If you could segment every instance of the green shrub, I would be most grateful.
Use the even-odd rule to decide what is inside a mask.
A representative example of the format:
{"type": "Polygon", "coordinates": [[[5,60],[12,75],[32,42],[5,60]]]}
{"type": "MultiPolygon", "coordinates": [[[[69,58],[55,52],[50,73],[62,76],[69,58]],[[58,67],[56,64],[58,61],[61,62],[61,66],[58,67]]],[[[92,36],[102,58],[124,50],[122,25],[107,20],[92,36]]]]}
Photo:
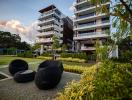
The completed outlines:
{"type": "Polygon", "coordinates": [[[74,58],[85,59],[87,62],[88,58],[88,54],[87,56],[86,53],[61,53],[61,57],[64,58],[70,58],[68,57],[74,58]]]}
{"type": "Polygon", "coordinates": [[[64,64],[64,70],[67,72],[71,72],[80,74],[87,70],[89,67],[77,66],[78,65],[71,66],[70,64],[70,66],[66,64],[64,64]]]}
{"type": "Polygon", "coordinates": [[[47,57],[51,57],[51,53],[49,52],[45,52],[47,53],[43,53],[41,56],[47,57]]]}
{"type": "Polygon", "coordinates": [[[132,100],[132,65],[128,63],[115,63],[111,61],[106,61],[97,65],[99,65],[99,69],[97,74],[97,66],[91,67],[85,71],[82,75],[81,80],[78,82],[72,81],[74,82],[69,83],[65,88],[64,91],[58,94],[58,97],[55,98],[58,100],[132,100]]]}
{"type": "Polygon", "coordinates": [[[67,57],[69,58],[57,58],[57,60],[66,61],[71,62],[75,62],[82,63],[87,62],[83,59],[75,58],[67,57]]]}
{"type": "Polygon", "coordinates": [[[83,74],[82,73],[81,80],[79,82],[75,81],[73,81],[69,83],[68,84],[62,92],[58,94],[58,96],[54,99],[59,100],[89,100],[91,99],[87,96],[91,95],[91,91],[93,91],[94,87],[92,83],[93,78],[94,80],[94,75],[96,71],[96,66],[92,66],[92,67],[87,68],[83,74]]]}
{"type": "Polygon", "coordinates": [[[17,55],[18,57],[22,57],[31,58],[33,57],[33,55],[31,51],[25,51],[27,52],[19,53],[17,55]]]}
{"type": "Polygon", "coordinates": [[[17,56],[20,57],[24,57],[24,53],[18,53],[17,56]]]}
{"type": "Polygon", "coordinates": [[[121,62],[130,62],[132,59],[132,51],[128,51],[130,50],[123,52],[122,53],[119,57],[120,58],[111,58],[112,61],[121,62]]]}
{"type": "Polygon", "coordinates": [[[93,82],[93,83],[95,87],[94,94],[94,98],[92,99],[96,99],[95,100],[99,98],[102,100],[128,100],[132,99],[132,65],[127,63],[126,64],[114,63],[110,61],[105,61],[107,62],[104,62],[100,68],[99,72],[96,77],[96,78],[93,82]]]}

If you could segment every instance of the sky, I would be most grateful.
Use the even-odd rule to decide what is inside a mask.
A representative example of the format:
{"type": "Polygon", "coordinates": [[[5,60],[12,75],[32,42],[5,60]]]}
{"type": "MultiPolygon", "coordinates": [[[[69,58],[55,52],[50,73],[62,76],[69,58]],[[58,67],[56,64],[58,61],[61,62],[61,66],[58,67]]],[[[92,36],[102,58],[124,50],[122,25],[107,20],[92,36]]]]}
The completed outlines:
{"type": "Polygon", "coordinates": [[[72,17],[74,15],[73,12],[73,5],[75,1],[76,0],[0,0],[0,30],[5,31],[9,31],[13,33],[19,34],[24,42],[25,41],[26,41],[30,43],[33,43],[36,37],[36,33],[37,34],[39,33],[36,31],[38,27],[37,26],[37,22],[39,15],[40,15],[38,11],[41,9],[50,5],[53,4],[64,14],[70,17],[72,17]]]}

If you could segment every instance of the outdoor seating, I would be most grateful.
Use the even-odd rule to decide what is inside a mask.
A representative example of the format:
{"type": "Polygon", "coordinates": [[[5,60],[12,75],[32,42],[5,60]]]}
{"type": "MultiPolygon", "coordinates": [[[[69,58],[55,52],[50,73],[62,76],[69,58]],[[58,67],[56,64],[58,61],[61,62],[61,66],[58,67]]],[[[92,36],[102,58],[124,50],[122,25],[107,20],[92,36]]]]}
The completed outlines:
{"type": "Polygon", "coordinates": [[[38,88],[41,89],[45,90],[54,88],[60,81],[61,77],[61,73],[62,73],[60,69],[58,68],[60,67],[45,67],[47,68],[42,68],[36,73],[35,78],[35,83],[38,88]]]}
{"type": "Polygon", "coordinates": [[[26,71],[21,71],[17,72],[14,76],[14,80],[19,83],[24,83],[28,82],[33,81],[35,76],[36,72],[32,70],[24,70],[26,71]]]}
{"type": "Polygon", "coordinates": [[[38,72],[39,70],[39,69],[49,67],[58,67],[60,70],[62,75],[64,69],[63,66],[62,62],[61,61],[53,60],[47,60],[43,62],[38,66],[38,72]]]}
{"type": "Polygon", "coordinates": [[[27,70],[28,70],[28,63],[26,61],[19,59],[15,59],[17,60],[13,60],[9,65],[9,72],[13,75],[18,72],[20,71],[27,70]]]}

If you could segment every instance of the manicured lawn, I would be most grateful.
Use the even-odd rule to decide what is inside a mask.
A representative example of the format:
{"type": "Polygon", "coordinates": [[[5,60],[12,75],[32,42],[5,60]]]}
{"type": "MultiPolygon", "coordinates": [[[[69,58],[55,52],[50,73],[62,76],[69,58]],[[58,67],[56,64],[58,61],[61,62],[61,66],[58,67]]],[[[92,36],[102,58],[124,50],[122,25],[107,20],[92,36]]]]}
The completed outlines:
{"type": "MultiPolygon", "coordinates": [[[[12,56],[0,56],[0,65],[5,65],[9,64],[12,60],[17,59],[22,59],[28,62],[29,63],[31,62],[36,63],[34,62],[40,63],[45,60],[47,59],[42,58],[44,59],[40,58],[42,59],[34,58],[24,58],[12,56]]],[[[62,61],[63,63],[71,66],[76,66],[74,65],[79,66],[81,66],[88,67],[92,65],[93,64],[85,63],[71,62],[66,61],[62,61]]]]}
{"type": "Polygon", "coordinates": [[[24,58],[12,56],[0,56],[0,65],[5,65],[9,64],[12,60],[17,59],[22,59],[28,62],[39,62],[37,63],[44,61],[43,59],[29,58],[24,58]]]}
{"type": "MultiPolygon", "coordinates": [[[[7,67],[8,67],[8,65],[12,60],[17,59],[22,59],[28,62],[29,66],[29,68],[33,70],[37,70],[38,67],[40,63],[44,61],[45,60],[47,59],[45,58],[24,58],[13,56],[0,56],[0,68],[7,67]]],[[[73,62],[69,61],[71,62],[67,61],[62,61],[64,66],[64,70],[70,72],[77,73],[81,73],[87,69],[88,68],[92,66],[94,64],[92,63],[85,63],[73,62]]],[[[1,68],[0,70],[2,70],[1,68]]]]}

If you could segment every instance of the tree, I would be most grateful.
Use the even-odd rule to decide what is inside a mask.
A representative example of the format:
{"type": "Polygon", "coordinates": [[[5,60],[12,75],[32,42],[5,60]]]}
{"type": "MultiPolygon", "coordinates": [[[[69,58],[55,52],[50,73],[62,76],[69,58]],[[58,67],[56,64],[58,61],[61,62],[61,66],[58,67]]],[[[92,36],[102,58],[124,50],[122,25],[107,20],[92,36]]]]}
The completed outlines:
{"type": "Polygon", "coordinates": [[[67,50],[67,46],[68,45],[64,44],[62,46],[62,52],[65,52],[67,50]]]}
{"type": "Polygon", "coordinates": [[[52,43],[53,56],[54,61],[56,58],[55,53],[56,55],[56,51],[60,46],[59,38],[58,37],[54,35],[52,38],[53,44],[52,43]]]}
{"type": "Polygon", "coordinates": [[[14,48],[24,50],[30,50],[30,45],[29,44],[25,42],[21,42],[21,39],[19,35],[10,33],[11,32],[6,32],[0,31],[0,48],[7,48],[5,49],[10,48],[14,48]]]}
{"type": "Polygon", "coordinates": [[[36,43],[35,43],[33,47],[32,45],[32,49],[33,51],[40,48],[40,44],[36,43]]]}
{"type": "Polygon", "coordinates": [[[5,48],[16,47],[16,43],[20,42],[21,40],[20,36],[19,36],[15,34],[11,34],[10,32],[6,32],[0,31],[0,48],[5,48]]]}
{"type": "Polygon", "coordinates": [[[119,42],[122,38],[123,37],[129,34],[132,35],[132,0],[87,0],[89,1],[96,6],[96,11],[99,13],[97,14],[101,13],[105,13],[109,15],[114,16],[113,21],[113,27],[116,28],[116,32],[114,33],[112,33],[114,37],[116,34],[116,39],[117,37],[116,41],[118,44],[118,40],[119,42]],[[108,3],[106,2],[110,2],[111,6],[110,5],[110,9],[108,9],[108,6],[103,3],[108,3]]]}
{"type": "Polygon", "coordinates": [[[53,41],[52,48],[54,50],[58,49],[60,47],[59,38],[58,37],[54,35],[52,38],[53,41]]]}
{"type": "Polygon", "coordinates": [[[29,44],[24,41],[25,42],[21,42],[17,43],[17,48],[21,50],[31,50],[31,48],[30,44],[29,44]]]}

